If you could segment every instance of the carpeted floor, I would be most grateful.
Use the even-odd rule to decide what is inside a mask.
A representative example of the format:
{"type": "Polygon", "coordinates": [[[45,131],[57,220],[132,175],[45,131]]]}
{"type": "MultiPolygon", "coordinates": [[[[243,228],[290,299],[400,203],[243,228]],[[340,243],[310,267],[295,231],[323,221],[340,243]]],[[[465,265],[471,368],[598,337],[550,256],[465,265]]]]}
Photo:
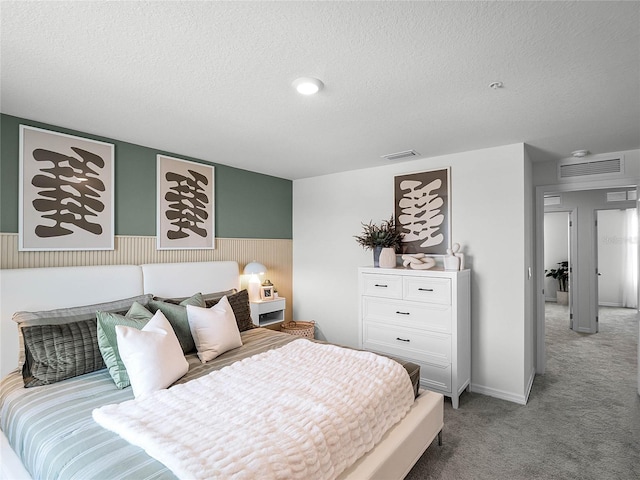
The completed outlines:
{"type": "Polygon", "coordinates": [[[406,480],[429,479],[455,480],[478,479],[523,479],[640,480],[640,398],[637,391],[637,356],[638,322],[635,309],[605,308],[600,309],[600,333],[592,335],[576,333],[568,329],[568,308],[554,304],[547,304],[546,334],[547,372],[535,378],[528,404],[524,406],[467,391],[460,397],[460,409],[453,410],[449,399],[445,399],[443,447],[433,443],[407,476],[406,480]]]}

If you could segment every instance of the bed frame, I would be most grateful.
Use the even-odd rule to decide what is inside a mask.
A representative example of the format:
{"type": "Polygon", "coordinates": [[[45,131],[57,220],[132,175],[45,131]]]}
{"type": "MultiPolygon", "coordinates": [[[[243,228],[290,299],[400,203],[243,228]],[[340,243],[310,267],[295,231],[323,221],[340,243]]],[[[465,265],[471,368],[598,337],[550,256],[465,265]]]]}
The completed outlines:
{"type": "MultiPolygon", "coordinates": [[[[2,377],[17,367],[18,350],[17,326],[11,319],[14,312],[46,310],[105,302],[150,293],[159,296],[189,296],[196,292],[210,293],[240,287],[238,266],[236,262],[221,261],[217,262],[169,263],[164,264],[64,267],[0,270],[0,311],[1,371],[2,377]]],[[[405,418],[386,433],[380,443],[338,478],[345,480],[378,479],[402,479],[443,429],[443,398],[440,394],[422,390],[405,418]]],[[[3,433],[0,439],[0,455],[2,459],[0,479],[18,480],[31,478],[12,449],[3,433]]]]}

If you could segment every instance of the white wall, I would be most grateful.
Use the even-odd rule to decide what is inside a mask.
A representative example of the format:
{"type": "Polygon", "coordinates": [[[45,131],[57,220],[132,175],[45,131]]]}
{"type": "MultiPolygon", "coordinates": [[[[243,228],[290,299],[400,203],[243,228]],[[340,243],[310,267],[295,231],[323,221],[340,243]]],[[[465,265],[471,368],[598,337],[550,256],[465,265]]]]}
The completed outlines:
{"type": "Polygon", "coordinates": [[[321,337],[335,343],[358,346],[358,318],[357,266],[372,265],[372,253],[357,246],[353,236],[361,233],[361,222],[380,221],[393,214],[393,176],[399,174],[451,167],[452,203],[452,239],[462,245],[472,272],[472,389],[522,403],[526,402],[525,350],[525,324],[525,302],[527,270],[525,232],[525,187],[524,144],[512,145],[394,164],[385,166],[294,181],[294,319],[316,320],[321,337]]]}

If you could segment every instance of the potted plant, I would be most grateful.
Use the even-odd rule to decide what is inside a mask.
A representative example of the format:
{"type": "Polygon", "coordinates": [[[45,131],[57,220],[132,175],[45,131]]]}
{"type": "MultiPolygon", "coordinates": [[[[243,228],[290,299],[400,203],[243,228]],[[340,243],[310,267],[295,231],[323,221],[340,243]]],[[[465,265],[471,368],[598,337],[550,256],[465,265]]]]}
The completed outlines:
{"type": "Polygon", "coordinates": [[[381,224],[377,225],[370,221],[368,224],[362,223],[363,231],[361,235],[354,236],[358,244],[364,248],[373,250],[374,258],[374,267],[395,268],[396,264],[396,251],[401,244],[403,236],[396,227],[395,219],[392,214],[389,220],[384,220],[381,224]]]}
{"type": "Polygon", "coordinates": [[[569,272],[568,261],[558,262],[558,268],[546,270],[545,269],[546,277],[554,278],[558,282],[558,286],[556,294],[556,300],[558,304],[567,305],[568,303],[568,276],[569,272]]]}

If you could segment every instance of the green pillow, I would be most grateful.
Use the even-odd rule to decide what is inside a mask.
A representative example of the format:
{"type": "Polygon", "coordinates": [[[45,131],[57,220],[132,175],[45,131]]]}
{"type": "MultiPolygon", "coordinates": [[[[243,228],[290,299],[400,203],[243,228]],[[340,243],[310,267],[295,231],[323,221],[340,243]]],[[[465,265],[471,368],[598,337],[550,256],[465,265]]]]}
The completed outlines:
{"type": "Polygon", "coordinates": [[[97,311],[97,336],[99,348],[110,375],[118,388],[124,388],[130,385],[130,381],[125,367],[119,353],[115,329],[116,325],[120,325],[142,329],[154,315],[138,302],[135,302],[124,316],[116,313],[97,311]]]}
{"type": "Polygon", "coordinates": [[[154,299],[149,302],[148,307],[154,314],[158,309],[162,312],[172,326],[181,346],[183,353],[187,354],[195,351],[196,347],[190,330],[186,308],[187,305],[205,307],[205,303],[201,292],[196,294],[177,305],[154,299]]]}

